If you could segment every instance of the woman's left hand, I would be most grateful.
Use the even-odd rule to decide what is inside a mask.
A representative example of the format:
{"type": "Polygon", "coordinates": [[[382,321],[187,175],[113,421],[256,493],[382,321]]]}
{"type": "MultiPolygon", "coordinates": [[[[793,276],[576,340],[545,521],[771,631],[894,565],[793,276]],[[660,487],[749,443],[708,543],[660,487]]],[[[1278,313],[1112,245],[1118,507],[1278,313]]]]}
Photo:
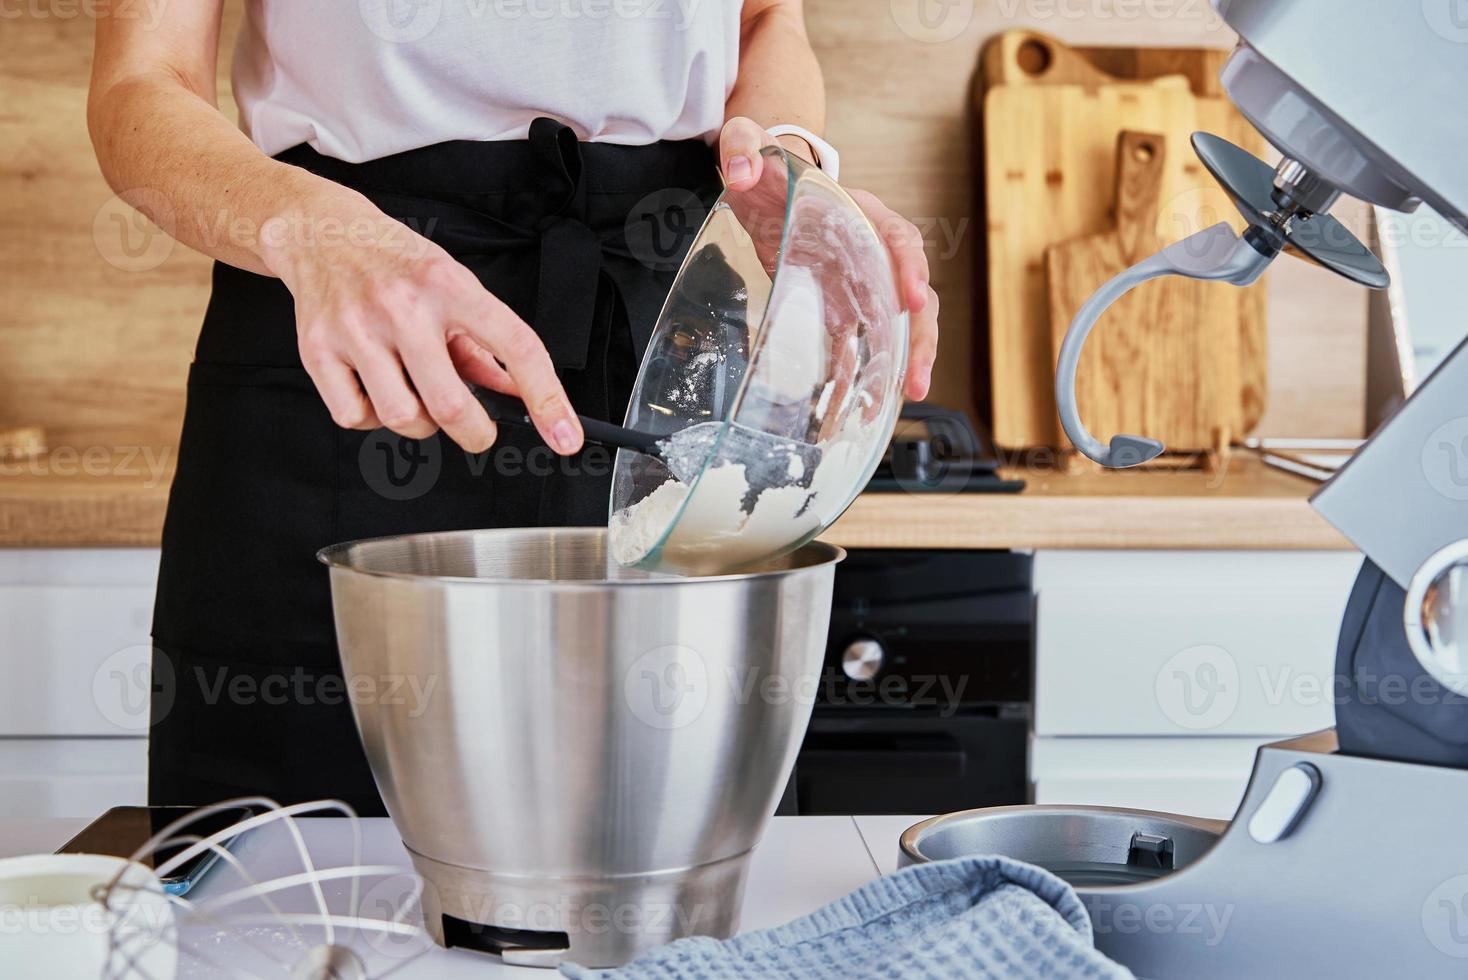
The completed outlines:
{"type": "MultiPolygon", "coordinates": [[[[921,400],[928,394],[938,341],[938,322],[939,300],[930,283],[930,273],[921,235],[916,226],[889,208],[869,191],[845,188],[878,231],[893,258],[901,296],[910,319],[910,351],[905,393],[910,399],[921,400]]],[[[778,144],[811,163],[811,147],[799,136],[789,135],[777,139],[770,137],[760,125],[745,117],[733,117],[726,122],[720,134],[719,149],[721,171],[726,185],[736,191],[753,187],[759,179],[764,163],[760,148],[778,144]]]]}

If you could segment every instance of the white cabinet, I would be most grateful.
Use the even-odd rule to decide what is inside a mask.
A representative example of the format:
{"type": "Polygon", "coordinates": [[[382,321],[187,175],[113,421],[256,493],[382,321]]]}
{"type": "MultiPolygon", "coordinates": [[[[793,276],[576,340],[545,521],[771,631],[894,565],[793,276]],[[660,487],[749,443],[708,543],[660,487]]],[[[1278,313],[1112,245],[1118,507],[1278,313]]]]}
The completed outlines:
{"type": "Polygon", "coordinates": [[[1172,739],[1104,738],[1036,738],[1031,744],[1031,770],[1035,777],[1034,802],[1042,804],[1084,804],[1158,810],[1218,819],[1230,819],[1243,796],[1257,747],[1269,739],[1188,737],[1172,739]]]}
{"type": "Polygon", "coordinates": [[[0,686],[0,816],[91,816],[112,805],[142,802],[145,796],[151,611],[158,564],[158,549],[0,549],[0,667],[6,682],[0,686]]]}
{"type": "MultiPolygon", "coordinates": [[[[1347,552],[1078,551],[1038,553],[1034,570],[1037,599],[1035,726],[1030,769],[1036,801],[1134,806],[1227,817],[1242,794],[1257,744],[1333,724],[1333,667],[1336,632],[1360,557],[1347,552]]],[[[149,636],[157,549],[0,549],[0,743],[0,816],[88,816],[118,803],[141,802],[145,794],[149,636]]]]}
{"type": "Polygon", "coordinates": [[[1247,781],[1254,745],[1334,724],[1334,657],[1339,624],[1361,558],[1353,552],[1074,551],[1037,553],[1034,571],[1037,599],[1035,717],[1031,771],[1037,801],[1142,806],[1221,817],[1230,814],[1247,781]]]}
{"type": "Polygon", "coordinates": [[[1296,734],[1333,725],[1332,676],[1338,628],[1361,558],[1350,552],[1088,552],[1037,553],[1034,574],[1037,596],[1035,733],[1042,736],[1266,736],[1296,734]]]}
{"type": "Polygon", "coordinates": [[[75,739],[46,738],[40,739],[0,738],[0,818],[25,817],[93,817],[115,805],[143,805],[146,801],[147,742],[143,737],[75,739]]]}

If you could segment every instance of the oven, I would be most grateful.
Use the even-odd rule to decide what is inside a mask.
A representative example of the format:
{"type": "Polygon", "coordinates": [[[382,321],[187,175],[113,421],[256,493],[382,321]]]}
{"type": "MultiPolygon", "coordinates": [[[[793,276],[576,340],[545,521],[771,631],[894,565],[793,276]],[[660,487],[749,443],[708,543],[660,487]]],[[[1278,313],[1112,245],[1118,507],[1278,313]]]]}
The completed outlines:
{"type": "Polygon", "coordinates": [[[805,814],[933,813],[1028,802],[1027,756],[1032,702],[1034,613],[1031,555],[1005,551],[943,550],[854,550],[836,572],[831,628],[812,721],[798,758],[795,777],[798,812],[805,814]]]}

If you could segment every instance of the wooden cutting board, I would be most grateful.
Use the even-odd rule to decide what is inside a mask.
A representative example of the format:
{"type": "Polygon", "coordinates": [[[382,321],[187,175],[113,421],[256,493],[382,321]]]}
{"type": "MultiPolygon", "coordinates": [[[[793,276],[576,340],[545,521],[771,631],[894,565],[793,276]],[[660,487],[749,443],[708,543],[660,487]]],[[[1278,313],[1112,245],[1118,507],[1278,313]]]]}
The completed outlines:
{"type": "MultiPolygon", "coordinates": [[[[999,35],[986,46],[978,75],[982,102],[984,261],[988,284],[988,379],[995,439],[1002,447],[1069,446],[1060,431],[1053,398],[1054,351],[1044,253],[1052,245],[1112,228],[1116,180],[1116,140],[1124,129],[1161,134],[1166,141],[1155,232],[1165,245],[1223,219],[1244,227],[1231,202],[1198,162],[1188,141],[1193,131],[1206,129],[1263,156],[1264,141],[1219,92],[1215,73],[1228,53],[1207,49],[1089,49],[1108,72],[1076,50],[1037,32],[1015,31],[999,35]],[[1172,72],[1158,77],[1120,78],[1118,72],[1172,72]]],[[[1266,297],[1261,284],[1248,289],[1211,285],[1212,301],[1233,312],[1239,335],[1237,434],[1247,433],[1263,414],[1266,377],[1266,297]]]]}
{"type": "MultiPolygon", "coordinates": [[[[1236,432],[1242,418],[1239,392],[1240,334],[1236,309],[1209,302],[1216,285],[1171,275],[1139,286],[1111,307],[1090,336],[1077,371],[1077,404],[1084,423],[1103,441],[1120,432],[1150,436],[1164,442],[1170,451],[1200,452],[1214,447],[1236,432]]],[[[1116,145],[1115,227],[1048,248],[1046,255],[1051,338],[1057,352],[1076,311],[1102,283],[1160,250],[1164,244],[1156,229],[1168,149],[1164,135],[1125,131],[1116,145]]]]}
{"type": "Polygon", "coordinates": [[[1027,30],[1013,30],[997,35],[988,42],[981,54],[981,85],[983,90],[1001,84],[1037,85],[1078,84],[1093,86],[1126,80],[1143,81],[1165,78],[1174,85],[1180,77],[1197,96],[1225,96],[1219,74],[1233,50],[1220,48],[1071,47],[1044,33],[1027,30]]]}

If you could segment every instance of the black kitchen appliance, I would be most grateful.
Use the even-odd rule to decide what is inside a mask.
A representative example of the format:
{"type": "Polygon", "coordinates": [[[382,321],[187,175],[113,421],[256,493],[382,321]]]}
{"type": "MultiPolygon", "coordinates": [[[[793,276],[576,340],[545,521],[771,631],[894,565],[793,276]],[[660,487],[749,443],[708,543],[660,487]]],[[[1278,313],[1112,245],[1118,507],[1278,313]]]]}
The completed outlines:
{"type": "Polygon", "coordinates": [[[795,769],[800,814],[938,813],[974,807],[1022,803],[1028,800],[1027,749],[1031,715],[1034,612],[1030,555],[1004,551],[952,550],[853,550],[837,571],[828,647],[813,717],[795,769]]]}
{"type": "Polygon", "coordinates": [[[903,407],[898,425],[887,452],[866,488],[867,492],[955,493],[986,492],[1013,493],[1024,489],[1024,481],[1005,478],[1000,471],[999,454],[988,434],[976,429],[966,414],[958,410],[920,403],[910,403],[903,407]]]}

